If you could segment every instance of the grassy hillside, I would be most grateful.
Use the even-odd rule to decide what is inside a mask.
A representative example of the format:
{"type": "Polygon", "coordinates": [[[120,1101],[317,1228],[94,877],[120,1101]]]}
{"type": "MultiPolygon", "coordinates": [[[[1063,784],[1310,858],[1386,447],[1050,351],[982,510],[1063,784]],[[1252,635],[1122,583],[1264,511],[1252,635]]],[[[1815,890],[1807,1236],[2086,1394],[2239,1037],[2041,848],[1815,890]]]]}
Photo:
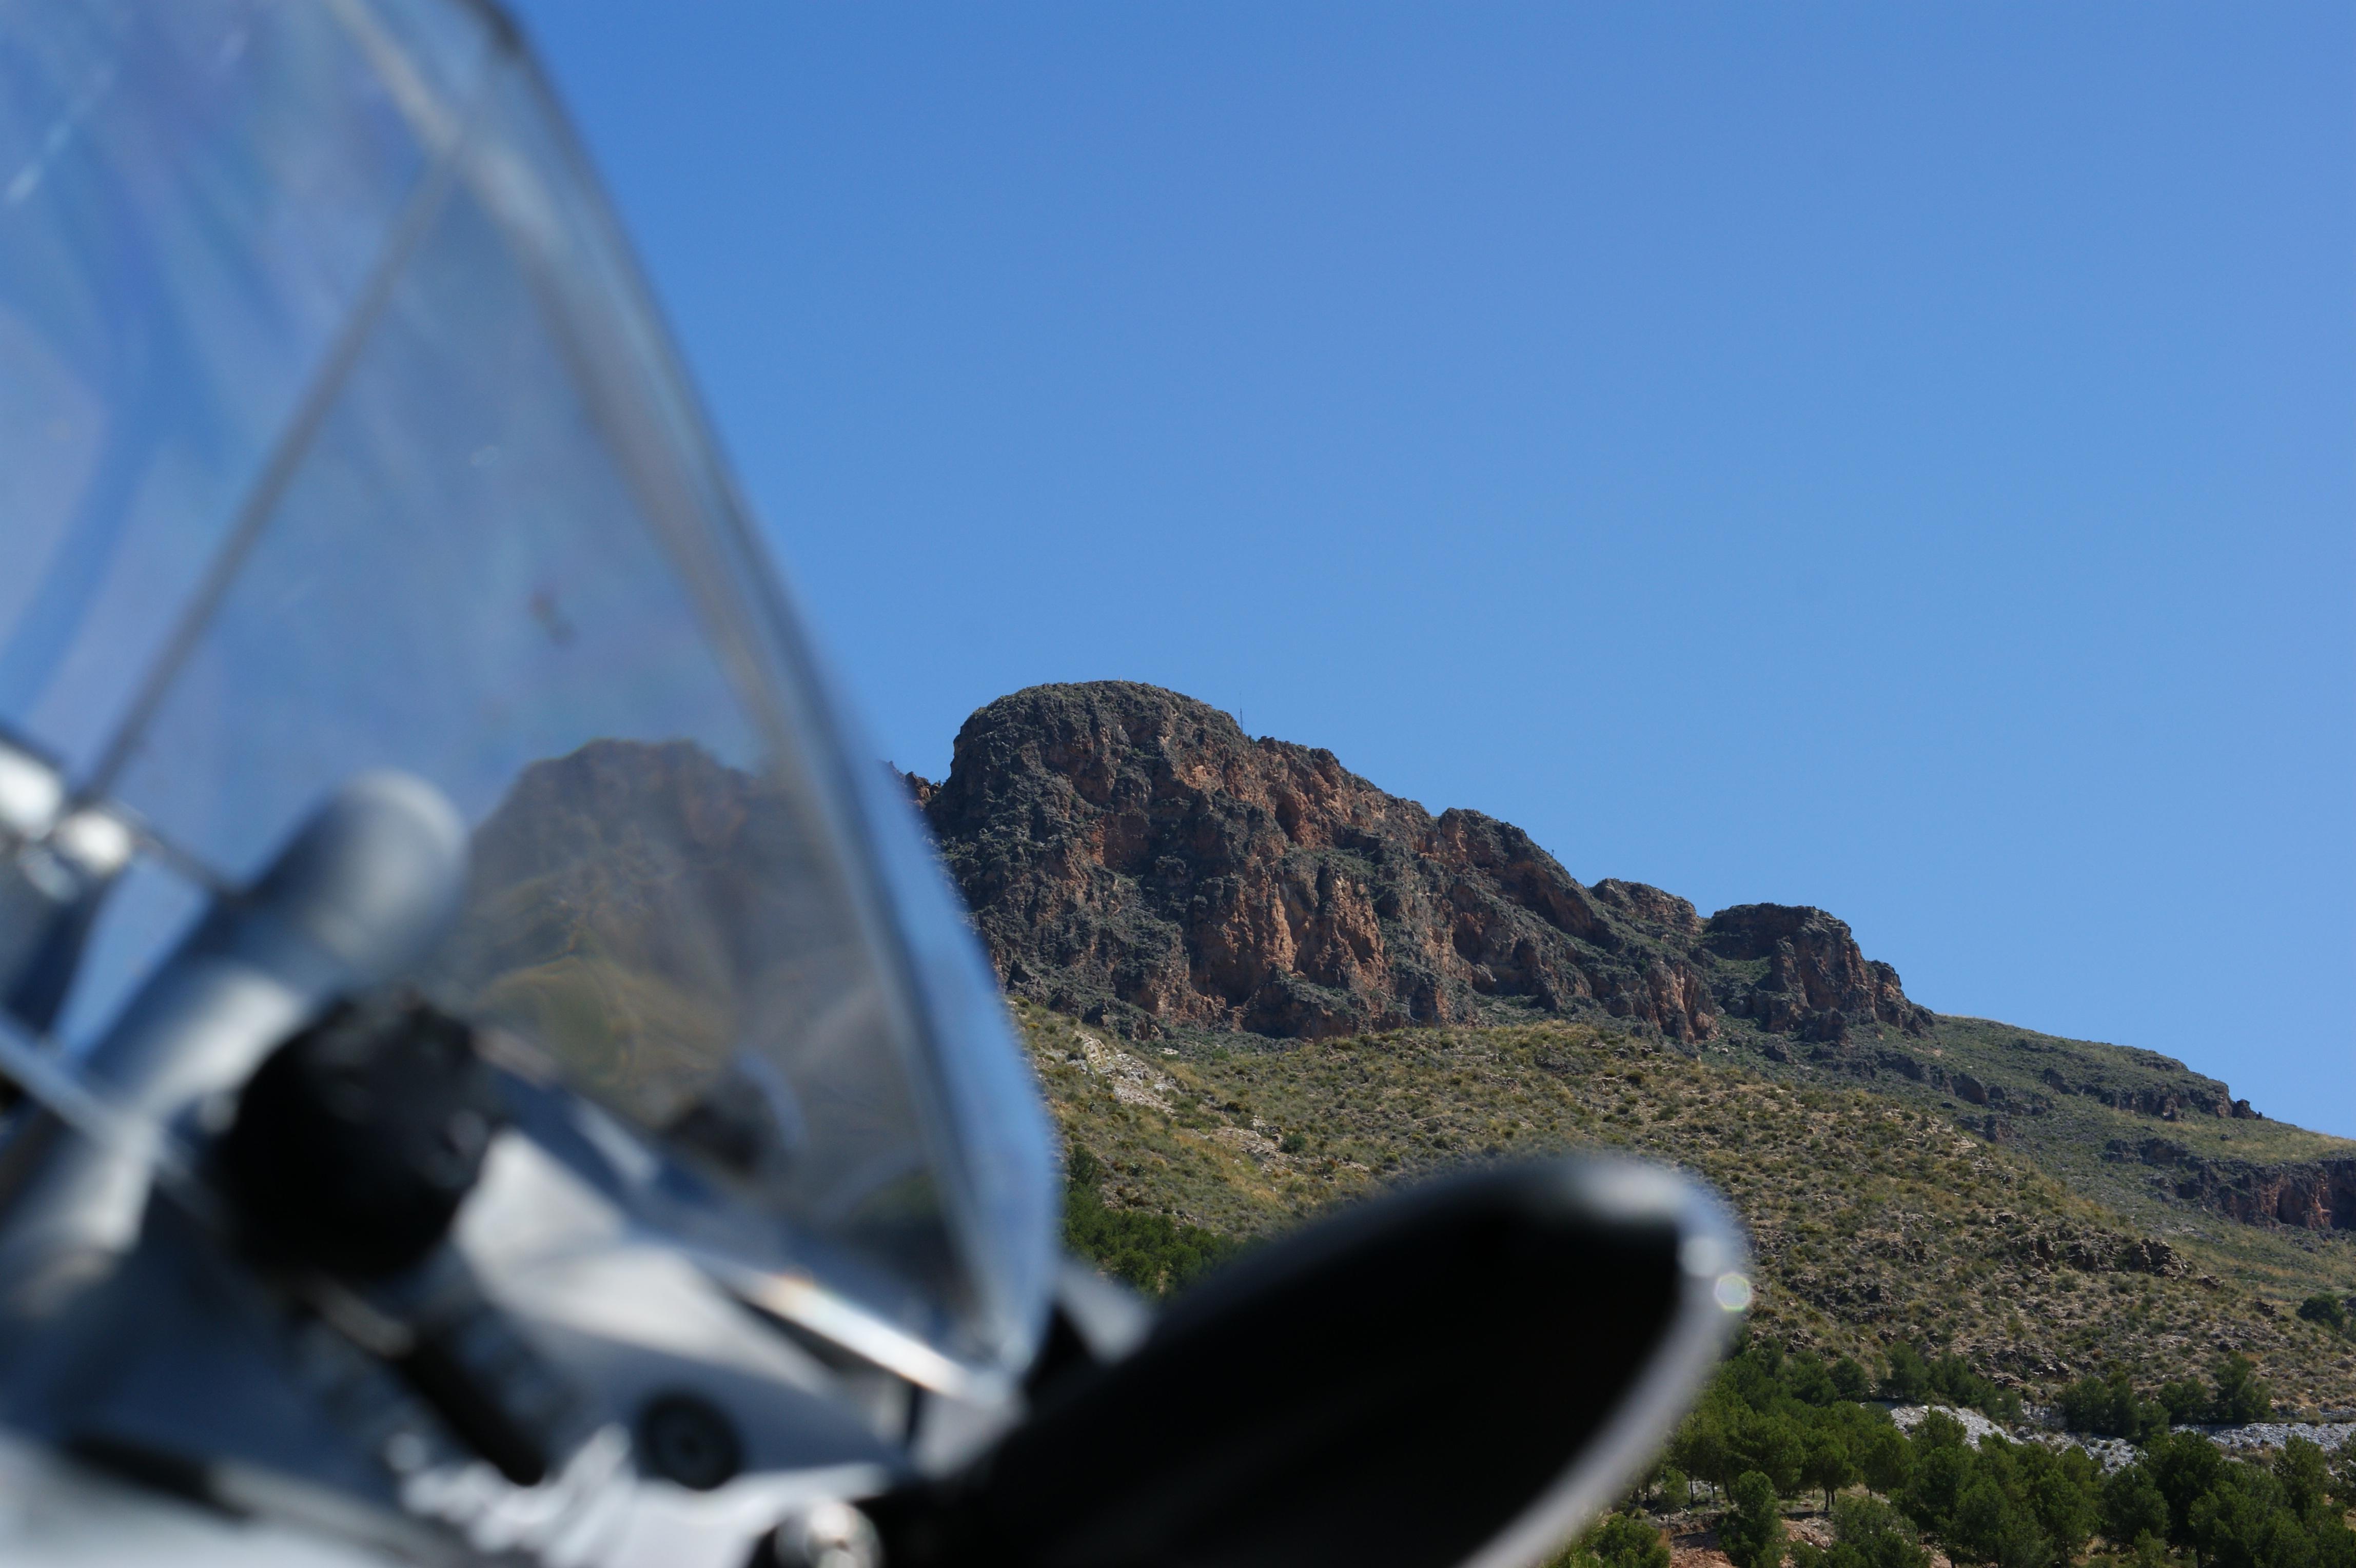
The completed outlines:
{"type": "MultiPolygon", "coordinates": [[[[1335,1202],[1468,1161],[1599,1146],[1631,1150],[1691,1168],[1728,1195],[1750,1228],[1758,1255],[1758,1333],[1793,1348],[1870,1359],[1901,1340],[1958,1354],[2001,1381],[2040,1393],[2114,1360],[2154,1386],[2237,1348],[2255,1360],[2285,1405],[2307,1410],[2356,1406],[2356,1342],[2293,1313],[2309,1293],[2356,1289],[2356,1248],[2338,1233],[2280,1233],[2207,1217],[2149,1193],[2136,1167],[2099,1158],[2108,1137],[2190,1129],[2053,1089],[2044,1068],[2076,1085],[2136,1069],[2164,1079],[2175,1065],[2093,1047],[2087,1058],[2015,1045],[2044,1038],[1968,1020],[1944,1020],[1907,1051],[2016,1090],[1991,1143],[1986,1112],[1924,1080],[1771,1058],[1739,1033],[1694,1058],[1644,1036],[1558,1021],[1290,1043],[1237,1035],[1137,1042],[1027,1004],[1017,1006],[1053,1110],[1087,1177],[1076,1224],[1135,1228],[1127,1270],[1150,1287],[1171,1283],[1155,1236],[1199,1259],[1216,1239],[1264,1236],[1335,1202]]],[[[2266,1159],[2310,1158],[2349,1146],[2274,1122],[2209,1117],[2196,1124],[2266,1159]]]]}
{"type": "Polygon", "coordinates": [[[1769,1053],[1783,1043],[1731,1018],[1705,1058],[1748,1065],[1776,1081],[1796,1086],[1857,1084],[1898,1103],[1986,1135],[1992,1124],[2006,1147],[2142,1232],[2210,1258],[2211,1271],[2232,1275],[2276,1304],[2297,1301],[2313,1290],[2356,1290],[2356,1235],[2243,1223],[2175,1194],[2173,1187],[2193,1164],[2206,1164],[2223,1172],[2356,1157],[2356,1142],[2309,1131],[2280,1119],[2222,1117],[2187,1108],[2172,1118],[2106,1102],[2106,1099],[2151,1104],[2217,1092],[2220,1086],[2149,1050],[2051,1036],[1988,1020],[1938,1015],[1924,1036],[1908,1040],[1890,1031],[1836,1060],[1787,1052],[1794,1059],[1777,1063],[1769,1053]],[[1967,1102],[1952,1090],[1884,1069],[1858,1075],[1885,1051],[1901,1052],[1928,1069],[1974,1076],[1996,1102],[1987,1106],[1967,1102]],[[2179,1163],[2154,1165],[2148,1157],[2171,1152],[2179,1163]]]}

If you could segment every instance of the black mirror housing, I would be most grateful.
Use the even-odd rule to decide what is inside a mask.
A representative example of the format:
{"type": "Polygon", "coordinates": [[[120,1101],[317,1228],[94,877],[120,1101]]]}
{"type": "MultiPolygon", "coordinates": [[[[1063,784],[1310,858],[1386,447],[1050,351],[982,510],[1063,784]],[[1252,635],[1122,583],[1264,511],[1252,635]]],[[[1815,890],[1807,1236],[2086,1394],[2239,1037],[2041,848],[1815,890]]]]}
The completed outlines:
{"type": "Polygon", "coordinates": [[[1566,1160],[1484,1170],[1440,1180],[1345,1211],[1240,1261],[1175,1303],[1132,1355],[1086,1377],[1058,1380],[1027,1421],[958,1475],[901,1489],[870,1503],[892,1568],[1520,1568],[1557,1542],[1647,1463],[1720,1355],[1750,1294],[1740,1235],[1716,1198],[1681,1176],[1628,1161],[1566,1160]]]}

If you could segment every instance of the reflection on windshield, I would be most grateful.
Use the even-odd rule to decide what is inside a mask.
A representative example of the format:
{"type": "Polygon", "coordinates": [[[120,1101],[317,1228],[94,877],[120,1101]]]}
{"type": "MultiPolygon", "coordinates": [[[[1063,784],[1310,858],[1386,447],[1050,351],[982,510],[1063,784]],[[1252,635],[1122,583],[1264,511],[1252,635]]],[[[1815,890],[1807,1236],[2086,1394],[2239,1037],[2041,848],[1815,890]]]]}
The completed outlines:
{"type": "Polygon", "coordinates": [[[947,1263],[941,1216],[919,1144],[916,1119],[888,1039],[873,965],[828,890],[828,874],[783,791],[764,777],[723,764],[694,742],[601,740],[528,767],[475,834],[469,898],[434,982],[445,1005],[530,1038],[557,1060],[569,1080],[748,1197],[836,1233],[947,1263]]]}
{"type": "Polygon", "coordinates": [[[753,947],[794,916],[792,886],[811,881],[786,821],[753,776],[720,765],[691,741],[649,744],[605,740],[529,768],[475,836],[472,890],[455,948],[474,1010],[555,1045],[574,1079],[641,1125],[667,1126],[709,1087],[726,1060],[734,1027],[730,1007],[736,974],[759,969],[753,947]],[[787,885],[765,884],[761,872],[772,866],[787,872],[787,885]]]}

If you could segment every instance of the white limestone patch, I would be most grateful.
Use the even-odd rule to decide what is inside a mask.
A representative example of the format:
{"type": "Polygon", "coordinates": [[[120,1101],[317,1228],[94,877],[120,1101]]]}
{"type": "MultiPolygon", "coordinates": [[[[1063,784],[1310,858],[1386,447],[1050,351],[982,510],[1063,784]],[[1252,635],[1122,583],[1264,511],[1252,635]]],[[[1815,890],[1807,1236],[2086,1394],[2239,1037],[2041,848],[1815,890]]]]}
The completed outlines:
{"type": "Polygon", "coordinates": [[[2011,1434],[1998,1423],[1976,1411],[1944,1405],[1902,1405],[1892,1408],[1890,1413],[1894,1423],[1911,1435],[1925,1418],[1934,1411],[1956,1420],[1963,1427],[1968,1439],[1976,1447],[1989,1435],[2010,1438],[2011,1434]]]}
{"type": "Polygon", "coordinates": [[[2356,1435],[2356,1423],[2259,1423],[2233,1427],[2195,1427],[2176,1429],[2200,1431],[2227,1451],[2282,1448],[2292,1436],[2303,1437],[2327,1451],[2336,1451],[2356,1435]]]}
{"type": "Polygon", "coordinates": [[[1076,1032],[1087,1070],[1105,1082],[1119,1103],[1153,1108],[1168,1115],[1175,1107],[1163,1096],[1178,1090],[1174,1079],[1158,1071],[1135,1056],[1109,1046],[1084,1031],[1076,1032]]]}

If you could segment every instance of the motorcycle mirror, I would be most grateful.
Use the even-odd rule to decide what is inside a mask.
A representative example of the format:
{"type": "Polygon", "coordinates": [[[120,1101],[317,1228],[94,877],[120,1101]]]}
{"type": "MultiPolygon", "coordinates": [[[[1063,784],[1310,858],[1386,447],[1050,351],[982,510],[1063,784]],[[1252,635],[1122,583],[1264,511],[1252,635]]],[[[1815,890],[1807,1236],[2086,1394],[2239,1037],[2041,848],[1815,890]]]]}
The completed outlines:
{"type": "Polygon", "coordinates": [[[1625,1161],[1570,1160],[1491,1169],[1428,1184],[1336,1216],[1248,1256],[1175,1303],[1136,1351],[1108,1367],[1048,1385],[1031,1417],[959,1473],[889,1493],[868,1505],[891,1568],[1299,1568],[1324,1563],[1363,1568],[1521,1568],[1555,1546],[1647,1464],[1718,1359],[1751,1294],[1740,1237],[1716,1199],[1680,1176],[1625,1161]]]}

